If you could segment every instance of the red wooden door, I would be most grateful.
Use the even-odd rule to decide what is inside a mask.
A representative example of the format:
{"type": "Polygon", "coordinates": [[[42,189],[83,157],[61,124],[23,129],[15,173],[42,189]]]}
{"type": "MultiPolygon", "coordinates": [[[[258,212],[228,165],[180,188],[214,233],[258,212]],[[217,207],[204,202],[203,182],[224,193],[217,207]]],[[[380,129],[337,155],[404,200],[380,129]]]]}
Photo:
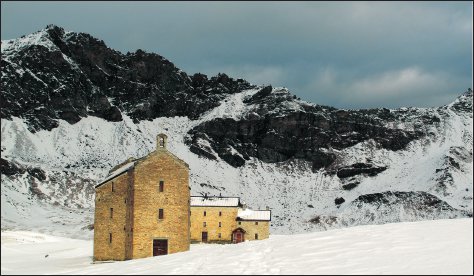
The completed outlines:
{"type": "Polygon", "coordinates": [[[242,242],[242,234],[243,233],[239,232],[234,233],[236,234],[236,243],[238,243],[242,242]]]}
{"type": "Polygon", "coordinates": [[[168,254],[168,241],[166,240],[153,240],[153,256],[166,255],[168,254]]]}
{"type": "Polygon", "coordinates": [[[244,241],[244,233],[243,233],[240,231],[235,231],[234,234],[234,238],[233,236],[234,243],[239,243],[244,241]]]}

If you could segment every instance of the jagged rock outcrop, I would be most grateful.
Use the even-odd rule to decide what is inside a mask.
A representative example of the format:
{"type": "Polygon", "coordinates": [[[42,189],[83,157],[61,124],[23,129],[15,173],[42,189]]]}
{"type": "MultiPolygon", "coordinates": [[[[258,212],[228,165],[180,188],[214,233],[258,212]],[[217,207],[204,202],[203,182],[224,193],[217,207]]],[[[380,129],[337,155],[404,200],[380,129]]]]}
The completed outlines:
{"type": "Polygon", "coordinates": [[[316,105],[301,104],[288,93],[271,92],[272,87],[268,85],[243,102],[255,106],[247,117],[237,120],[230,118],[219,118],[202,123],[191,130],[187,142],[191,147],[200,148],[198,141],[202,137],[207,137],[212,149],[224,160],[234,166],[242,166],[249,157],[255,157],[265,162],[281,162],[293,158],[302,159],[312,162],[314,171],[329,167],[337,159],[337,153],[332,149],[340,150],[368,140],[373,140],[382,148],[396,151],[404,148],[408,143],[425,135],[422,131],[387,128],[386,124],[387,120],[386,110],[382,109],[364,111],[342,110],[316,105]],[[235,149],[240,155],[229,154],[230,149],[235,149]],[[293,109],[283,108],[285,104],[293,109]]]}
{"type": "Polygon", "coordinates": [[[0,161],[0,173],[5,175],[10,176],[19,174],[23,174],[26,170],[21,166],[19,166],[14,163],[4,159],[5,158],[1,158],[0,161]]]}
{"type": "MultiPolygon", "coordinates": [[[[361,195],[350,203],[338,216],[334,216],[318,215],[309,220],[308,222],[324,229],[345,226],[352,226],[368,224],[379,224],[406,221],[427,220],[438,219],[442,218],[447,219],[467,217],[472,217],[472,213],[454,208],[444,201],[435,196],[428,193],[419,191],[415,192],[396,192],[386,191],[388,192],[361,195]]],[[[338,205],[344,202],[344,198],[336,198],[334,202],[338,205]]]]}
{"type": "Polygon", "coordinates": [[[1,118],[21,117],[26,119],[32,131],[43,129],[49,130],[58,126],[57,119],[62,119],[72,124],[87,116],[96,116],[111,121],[122,121],[122,113],[127,114],[136,121],[153,119],[159,117],[187,116],[195,119],[204,112],[218,105],[225,96],[252,87],[249,83],[241,79],[235,80],[222,73],[209,79],[204,74],[196,74],[190,77],[182,71],[175,67],[173,63],[159,55],[138,50],[134,53],[123,54],[107,47],[104,42],[84,33],[65,32],[62,28],[50,24],[46,29],[19,39],[2,42],[2,71],[1,118]]]}
{"type": "Polygon", "coordinates": [[[356,163],[346,167],[339,168],[336,174],[340,179],[350,177],[357,175],[363,174],[369,176],[374,176],[383,171],[387,169],[386,167],[378,167],[371,164],[360,163],[356,163]]]}

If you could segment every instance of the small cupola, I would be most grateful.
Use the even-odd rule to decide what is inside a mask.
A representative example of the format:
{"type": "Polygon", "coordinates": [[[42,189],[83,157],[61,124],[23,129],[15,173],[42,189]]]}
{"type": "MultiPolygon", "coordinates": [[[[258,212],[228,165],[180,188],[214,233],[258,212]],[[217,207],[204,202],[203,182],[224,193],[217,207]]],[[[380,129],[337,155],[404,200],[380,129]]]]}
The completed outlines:
{"type": "Polygon", "coordinates": [[[166,150],[167,144],[167,136],[165,134],[161,133],[157,135],[157,150],[166,150]]]}

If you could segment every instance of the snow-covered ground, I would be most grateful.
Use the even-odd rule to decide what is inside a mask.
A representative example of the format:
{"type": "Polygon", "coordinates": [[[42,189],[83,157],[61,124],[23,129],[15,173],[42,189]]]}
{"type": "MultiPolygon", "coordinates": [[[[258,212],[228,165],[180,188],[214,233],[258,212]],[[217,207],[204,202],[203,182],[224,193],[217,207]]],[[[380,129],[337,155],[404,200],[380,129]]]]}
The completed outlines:
{"type": "Polygon", "coordinates": [[[191,245],[191,251],[164,256],[120,262],[92,264],[92,241],[78,240],[57,237],[31,232],[9,231],[1,232],[1,274],[8,274],[469,274],[473,274],[473,219],[454,219],[362,226],[319,232],[294,235],[273,235],[267,240],[247,242],[235,245],[191,245]]]}

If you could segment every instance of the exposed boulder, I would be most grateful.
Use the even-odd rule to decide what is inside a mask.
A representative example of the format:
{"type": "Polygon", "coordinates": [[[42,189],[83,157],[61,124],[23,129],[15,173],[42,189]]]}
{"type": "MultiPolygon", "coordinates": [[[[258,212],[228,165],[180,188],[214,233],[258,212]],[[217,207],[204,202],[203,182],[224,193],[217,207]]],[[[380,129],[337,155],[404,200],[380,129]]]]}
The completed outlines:
{"type": "Polygon", "coordinates": [[[339,197],[335,199],[335,204],[338,205],[339,205],[345,202],[345,199],[341,197],[339,197]]]}
{"type": "Polygon", "coordinates": [[[357,181],[355,182],[342,185],[343,190],[351,190],[357,187],[360,183],[361,182],[357,181]]]}
{"type": "Polygon", "coordinates": [[[338,170],[336,174],[340,179],[350,177],[357,175],[364,174],[368,176],[374,176],[387,169],[387,167],[383,166],[381,167],[375,166],[371,164],[360,163],[356,163],[339,169],[338,170]]]}

